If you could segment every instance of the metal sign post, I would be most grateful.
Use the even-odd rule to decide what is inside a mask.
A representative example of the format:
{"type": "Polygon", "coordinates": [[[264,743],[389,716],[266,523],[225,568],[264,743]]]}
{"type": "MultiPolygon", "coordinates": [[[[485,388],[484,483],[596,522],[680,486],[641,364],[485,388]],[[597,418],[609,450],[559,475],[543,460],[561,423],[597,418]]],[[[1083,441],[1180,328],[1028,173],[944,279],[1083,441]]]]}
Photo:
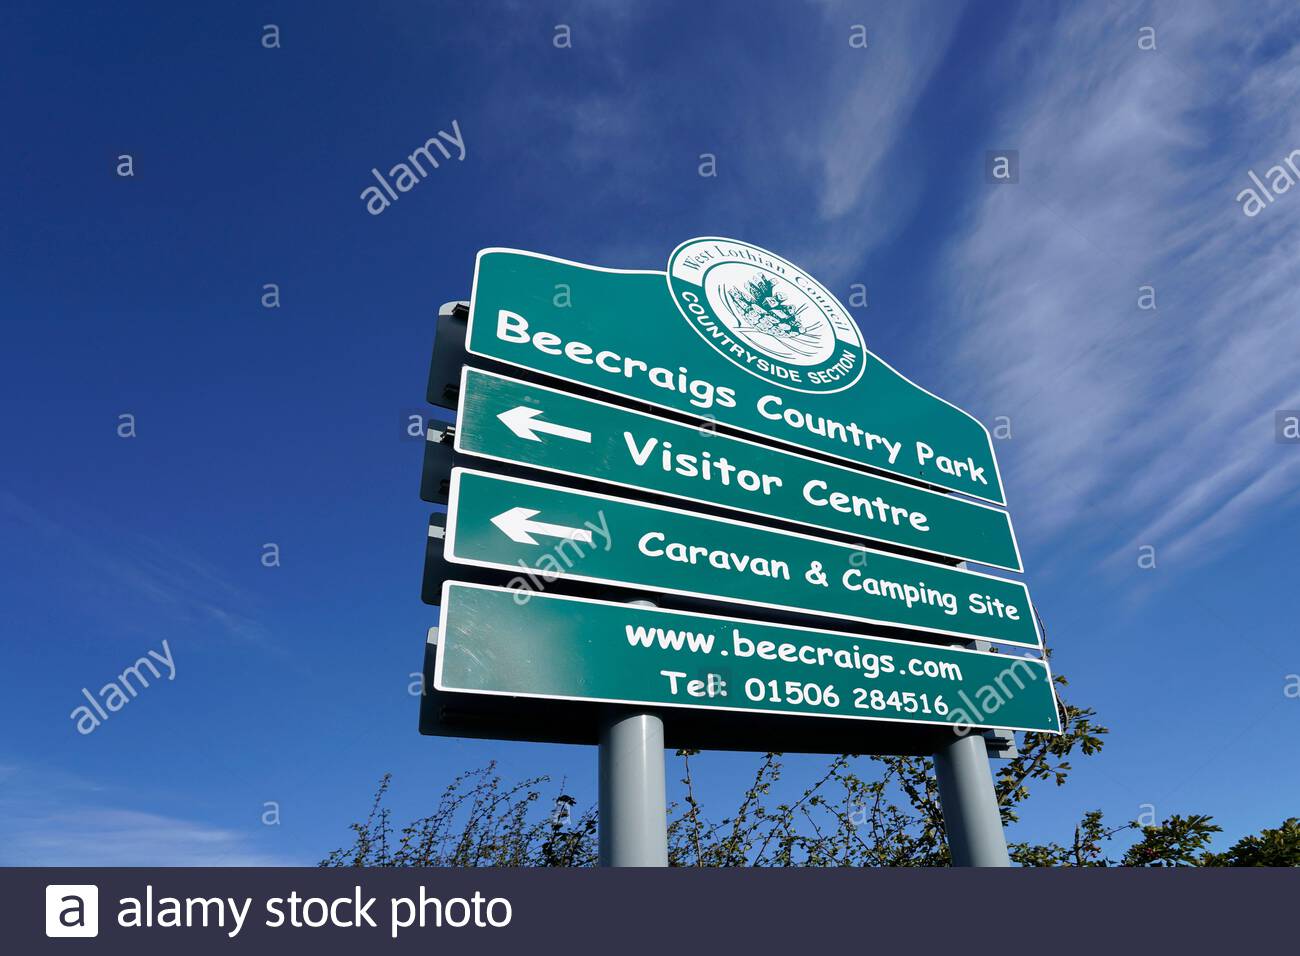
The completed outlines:
{"type": "MultiPolygon", "coordinates": [[[[600,865],[614,867],[667,867],[665,759],[663,722],[657,715],[611,707],[602,713],[598,755],[599,796],[598,837],[600,865]]],[[[653,601],[637,600],[628,603],[645,607],[654,607],[653,601]]]]}
{"type": "MultiPolygon", "coordinates": [[[[1010,862],[1001,817],[993,782],[986,741],[982,735],[968,730],[964,736],[957,736],[934,754],[934,762],[952,865],[966,867],[1010,867],[1010,862]]],[[[965,646],[978,651],[988,651],[990,644],[977,640],[965,646]]]]}
{"type": "Polygon", "coordinates": [[[599,863],[604,867],[667,867],[665,767],[663,725],[661,719],[654,715],[612,709],[602,717],[599,748],[599,863]]]}
{"type": "Polygon", "coordinates": [[[601,866],[668,866],[665,746],[828,752],[933,755],[953,865],[1010,866],[989,757],[1015,753],[1014,731],[1061,733],[1061,718],[1045,653],[994,652],[989,641],[1042,652],[1042,634],[1024,581],[968,569],[964,561],[1018,575],[1024,571],[989,431],[972,416],[913,382],[868,350],[861,328],[831,290],[780,255],[738,240],[705,236],[678,244],[663,270],[612,270],[521,250],[488,248],[478,254],[470,300],[440,309],[427,401],[456,413],[455,427],[428,429],[421,496],[446,508],[429,518],[423,598],[440,609],[437,644],[424,648],[429,692],[421,701],[421,733],[599,745],[599,862],[601,866]],[[1001,745],[992,747],[978,731],[993,728],[1001,745]]]}
{"type": "Polygon", "coordinates": [[[945,826],[953,866],[1009,867],[1010,863],[984,738],[977,733],[971,732],[952,741],[935,754],[934,760],[945,826]]]}

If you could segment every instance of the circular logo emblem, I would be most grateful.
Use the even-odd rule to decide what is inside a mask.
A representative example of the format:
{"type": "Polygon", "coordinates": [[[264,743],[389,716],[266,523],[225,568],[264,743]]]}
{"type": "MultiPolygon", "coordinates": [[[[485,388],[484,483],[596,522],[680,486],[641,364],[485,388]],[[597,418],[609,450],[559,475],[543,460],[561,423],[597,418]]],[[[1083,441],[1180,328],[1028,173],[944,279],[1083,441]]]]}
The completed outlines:
{"type": "Polygon", "coordinates": [[[846,310],[830,291],[786,260],[760,247],[730,239],[708,237],[692,239],[678,246],[670,258],[666,275],[671,295],[685,319],[704,341],[734,364],[761,379],[789,389],[806,392],[836,392],[854,385],[865,369],[866,351],[861,332],[846,310]]]}

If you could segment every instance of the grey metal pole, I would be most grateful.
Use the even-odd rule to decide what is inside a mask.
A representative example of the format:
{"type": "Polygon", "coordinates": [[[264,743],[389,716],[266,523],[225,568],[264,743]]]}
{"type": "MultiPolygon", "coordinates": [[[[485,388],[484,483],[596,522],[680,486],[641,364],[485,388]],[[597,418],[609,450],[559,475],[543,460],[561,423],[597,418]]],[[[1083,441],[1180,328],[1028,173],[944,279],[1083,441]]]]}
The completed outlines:
{"type": "Polygon", "coordinates": [[[953,865],[965,867],[1010,867],[1010,863],[985,741],[977,732],[955,738],[936,752],[934,759],[945,826],[953,865]]]}
{"type": "MultiPolygon", "coordinates": [[[[598,824],[599,861],[602,866],[621,867],[667,867],[667,821],[663,722],[658,716],[625,709],[611,708],[601,716],[599,744],[599,803],[598,824]]],[[[650,601],[632,601],[634,605],[655,607],[650,601]]]]}
{"type": "Polygon", "coordinates": [[[667,867],[666,800],[663,724],[659,717],[644,713],[612,712],[605,716],[601,727],[599,750],[599,858],[602,866],[621,867],[667,867]]]}
{"type": "MultiPolygon", "coordinates": [[[[969,733],[955,738],[935,753],[934,759],[946,832],[953,865],[965,867],[1010,867],[1010,863],[990,766],[987,744],[982,733],[969,733]]],[[[966,643],[972,649],[987,651],[992,645],[983,640],[966,643]]],[[[964,569],[968,563],[961,562],[957,566],[964,569]]]]}

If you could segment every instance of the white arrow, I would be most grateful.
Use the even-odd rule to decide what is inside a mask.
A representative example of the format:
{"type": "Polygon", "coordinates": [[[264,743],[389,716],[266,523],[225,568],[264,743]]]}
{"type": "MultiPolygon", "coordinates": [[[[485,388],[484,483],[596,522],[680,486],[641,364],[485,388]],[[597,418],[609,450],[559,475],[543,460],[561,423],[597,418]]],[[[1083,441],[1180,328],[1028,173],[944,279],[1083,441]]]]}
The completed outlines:
{"type": "Polygon", "coordinates": [[[586,443],[591,443],[591,432],[540,420],[541,410],[524,406],[517,406],[501,413],[497,416],[515,435],[526,440],[539,441],[538,433],[545,433],[586,443]]]}
{"type": "Polygon", "coordinates": [[[533,534],[577,541],[588,544],[594,543],[591,530],[533,521],[532,517],[540,513],[536,510],[520,507],[515,507],[498,515],[491,520],[505,535],[515,542],[534,545],[538,543],[533,534]]]}

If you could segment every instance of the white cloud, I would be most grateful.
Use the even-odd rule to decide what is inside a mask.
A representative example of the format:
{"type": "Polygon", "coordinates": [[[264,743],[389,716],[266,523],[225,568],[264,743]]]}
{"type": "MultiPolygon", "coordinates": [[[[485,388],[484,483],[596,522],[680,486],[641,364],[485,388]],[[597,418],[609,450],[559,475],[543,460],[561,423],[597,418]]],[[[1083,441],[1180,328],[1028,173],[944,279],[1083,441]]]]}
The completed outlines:
{"type": "Polygon", "coordinates": [[[74,520],[55,520],[11,493],[0,489],[0,532],[24,536],[27,561],[66,581],[93,601],[100,612],[123,605],[129,607],[129,619],[153,630],[184,628],[186,633],[215,633],[277,653],[284,653],[271,640],[262,624],[242,610],[252,603],[250,596],[218,570],[177,541],[160,541],[120,527],[94,529],[74,520]]]}
{"type": "Polygon", "coordinates": [[[1251,167],[1261,172],[1300,145],[1300,121],[1291,105],[1300,98],[1300,57],[1294,16],[1281,4],[1221,11],[1212,6],[1180,3],[1141,9],[1117,6],[1104,16],[1093,6],[1055,19],[1031,11],[1007,44],[1017,55],[1005,67],[1009,97],[989,146],[1020,149],[1020,184],[987,187],[974,204],[971,229],[955,243],[947,264],[954,306],[948,330],[955,376],[982,416],[1009,415],[1016,437],[999,449],[1019,530],[1040,540],[1093,540],[1119,561],[1134,560],[1137,544],[1153,544],[1162,558],[1197,561],[1267,507],[1294,493],[1300,474],[1296,448],[1274,443],[1273,410],[1300,405],[1300,186],[1251,220],[1234,200],[1251,167]],[[1157,52],[1138,50],[1138,28],[1149,23],[1157,28],[1157,52]],[[1158,311],[1138,310],[1138,289],[1155,286],[1158,311]]]}
{"type": "MultiPolygon", "coordinates": [[[[511,129],[523,149],[559,150],[585,178],[581,197],[541,195],[521,178],[534,218],[551,229],[558,216],[579,223],[606,265],[631,268],[662,268],[673,245],[692,234],[723,233],[773,247],[796,262],[816,263],[818,278],[835,283],[859,266],[867,250],[892,235],[920,195],[921,185],[903,172],[886,173],[891,156],[948,45],[963,8],[958,3],[869,6],[818,2],[756,10],[728,41],[673,43],[663,57],[647,62],[640,34],[663,29],[661,12],[650,6],[615,16],[605,4],[585,6],[571,19],[593,82],[580,88],[511,85],[508,96],[495,89],[484,105],[488,123],[511,129]],[[666,236],[651,227],[626,228],[632,212],[645,222],[698,222],[694,233],[666,236]],[[696,177],[700,154],[716,156],[717,179],[696,177]],[[866,27],[869,46],[864,50],[849,47],[850,28],[859,23],[866,27]]],[[[536,56],[534,33],[516,33],[521,55],[536,56]]],[[[694,29],[688,16],[681,28],[694,29]]]]}
{"type": "Polygon", "coordinates": [[[244,834],[176,818],[130,810],[82,808],[22,820],[22,828],[6,835],[6,845],[0,855],[4,865],[37,866],[263,866],[294,865],[291,861],[257,851],[244,834]]]}
{"type": "Polygon", "coordinates": [[[843,48],[828,51],[827,62],[832,65],[823,94],[816,99],[830,105],[821,121],[821,131],[815,144],[820,168],[820,210],[823,220],[834,220],[853,212],[869,199],[879,200],[897,191],[898,184],[880,177],[880,168],[948,46],[961,8],[957,5],[896,4],[867,10],[839,3],[825,3],[824,14],[828,29],[828,46],[843,48]],[[851,50],[848,45],[851,25],[865,27],[868,48],[851,50]]]}
{"type": "Polygon", "coordinates": [[[259,850],[252,834],[172,816],[106,805],[111,801],[102,786],[62,771],[1,764],[0,773],[0,866],[282,866],[302,863],[259,850]]]}

